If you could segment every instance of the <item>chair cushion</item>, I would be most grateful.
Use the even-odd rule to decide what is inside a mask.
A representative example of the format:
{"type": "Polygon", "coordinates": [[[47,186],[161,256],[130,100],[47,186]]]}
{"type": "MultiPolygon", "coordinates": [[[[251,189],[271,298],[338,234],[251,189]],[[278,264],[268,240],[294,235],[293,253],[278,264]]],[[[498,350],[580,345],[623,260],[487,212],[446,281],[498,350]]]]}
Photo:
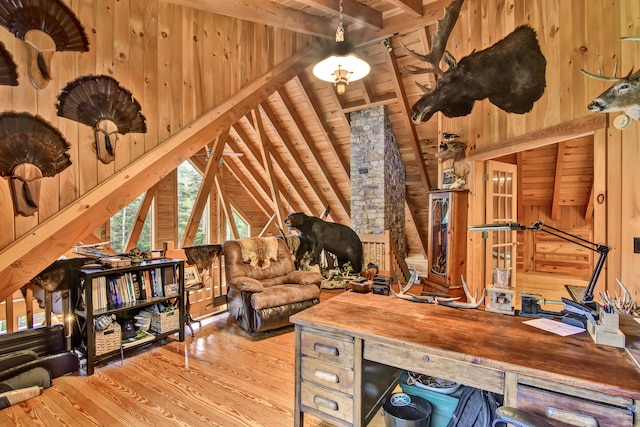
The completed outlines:
{"type": "Polygon", "coordinates": [[[310,300],[312,299],[319,298],[320,290],[318,286],[314,285],[282,284],[264,288],[263,292],[255,293],[251,295],[251,304],[254,309],[257,310],[310,300]]]}

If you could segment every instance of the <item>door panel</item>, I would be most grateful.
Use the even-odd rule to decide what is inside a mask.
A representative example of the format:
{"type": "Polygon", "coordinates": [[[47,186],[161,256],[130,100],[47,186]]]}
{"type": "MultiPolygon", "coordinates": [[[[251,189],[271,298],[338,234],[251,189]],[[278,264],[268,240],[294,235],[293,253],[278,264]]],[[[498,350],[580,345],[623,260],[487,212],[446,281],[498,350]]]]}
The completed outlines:
{"type": "MultiPolygon", "coordinates": [[[[488,178],[486,192],[486,223],[493,224],[517,222],[517,166],[510,164],[493,161],[486,161],[486,168],[488,178]]],[[[490,231],[485,241],[486,253],[485,284],[489,286],[502,287],[507,284],[502,278],[510,278],[510,286],[515,291],[516,275],[516,243],[517,234],[515,230],[490,231]]]]}

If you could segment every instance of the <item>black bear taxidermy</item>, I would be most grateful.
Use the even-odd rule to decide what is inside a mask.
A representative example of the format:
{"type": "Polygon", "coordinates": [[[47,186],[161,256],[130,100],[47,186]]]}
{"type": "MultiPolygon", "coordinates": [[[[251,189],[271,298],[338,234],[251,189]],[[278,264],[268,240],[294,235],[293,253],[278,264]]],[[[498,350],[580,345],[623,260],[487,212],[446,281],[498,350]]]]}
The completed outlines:
{"type": "Polygon", "coordinates": [[[356,233],[349,227],[341,224],[325,221],[317,217],[309,216],[301,212],[297,212],[289,215],[284,221],[287,226],[299,230],[303,239],[307,239],[313,244],[312,257],[312,262],[318,264],[321,251],[324,250],[336,256],[341,267],[349,261],[355,273],[362,271],[362,264],[363,254],[361,241],[356,233]]]}

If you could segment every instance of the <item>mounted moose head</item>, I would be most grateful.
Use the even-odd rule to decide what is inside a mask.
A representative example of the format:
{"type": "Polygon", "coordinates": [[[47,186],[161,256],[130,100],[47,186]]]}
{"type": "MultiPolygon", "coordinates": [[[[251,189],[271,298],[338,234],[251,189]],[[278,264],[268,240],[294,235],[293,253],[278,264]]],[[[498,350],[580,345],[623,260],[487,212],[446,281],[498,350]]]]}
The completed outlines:
{"type": "MultiPolygon", "coordinates": [[[[582,69],[581,71],[589,77],[601,80],[617,82],[610,87],[587,105],[588,110],[595,112],[612,112],[621,111],[626,115],[636,120],[640,120],[640,70],[634,73],[633,69],[624,77],[616,77],[617,71],[617,60],[613,72],[613,76],[603,76],[600,69],[597,74],[590,73],[582,69]]],[[[640,40],[640,37],[625,37],[620,40],[640,40]]]]}
{"type": "Polygon", "coordinates": [[[428,121],[436,112],[441,111],[446,117],[456,117],[468,115],[472,110],[475,101],[489,98],[490,102],[505,111],[514,113],[523,114],[531,110],[534,103],[543,95],[546,84],[545,76],[546,60],[540,50],[535,31],[530,26],[520,26],[509,35],[489,48],[478,52],[473,52],[456,63],[455,58],[445,49],[448,38],[457,20],[463,0],[455,0],[446,8],[444,17],[438,21],[436,33],[432,40],[432,50],[425,56],[405,48],[412,56],[431,64],[430,68],[411,67],[406,69],[410,74],[435,73],[438,82],[433,90],[418,84],[425,93],[411,108],[411,120],[416,124],[428,121]],[[442,59],[448,67],[447,71],[442,71],[439,64],[442,59]]]}

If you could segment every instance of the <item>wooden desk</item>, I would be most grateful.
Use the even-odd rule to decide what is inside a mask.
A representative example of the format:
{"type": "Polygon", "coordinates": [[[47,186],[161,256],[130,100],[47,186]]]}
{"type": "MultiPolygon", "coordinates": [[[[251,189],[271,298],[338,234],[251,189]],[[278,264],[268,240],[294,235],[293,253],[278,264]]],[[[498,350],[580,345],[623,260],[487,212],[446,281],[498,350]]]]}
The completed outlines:
{"type": "Polygon", "coordinates": [[[390,296],[346,292],[290,317],[295,326],[296,355],[295,426],[302,426],[305,412],[339,426],[366,425],[375,410],[364,398],[373,388],[378,395],[376,405],[389,389],[385,384],[391,384],[390,377],[378,379],[377,386],[372,387],[367,376],[381,366],[405,369],[444,378],[467,385],[503,394],[506,406],[515,406],[543,416],[550,413],[562,419],[568,417],[579,420],[595,417],[601,425],[640,426],[640,371],[622,349],[595,345],[587,332],[567,337],[561,337],[521,323],[527,318],[406,301],[390,296]]]}

